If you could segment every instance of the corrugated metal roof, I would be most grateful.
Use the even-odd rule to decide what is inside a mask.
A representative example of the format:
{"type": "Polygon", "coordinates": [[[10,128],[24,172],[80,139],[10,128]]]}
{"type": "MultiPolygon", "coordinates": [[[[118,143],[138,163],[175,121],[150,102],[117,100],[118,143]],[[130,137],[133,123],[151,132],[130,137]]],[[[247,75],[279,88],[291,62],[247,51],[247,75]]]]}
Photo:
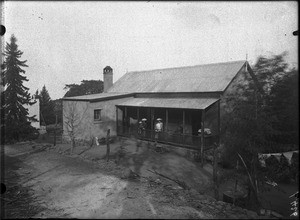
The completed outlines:
{"type": "Polygon", "coordinates": [[[214,98],[133,98],[131,99],[126,101],[122,103],[117,105],[118,106],[127,106],[144,107],[148,107],[167,108],[171,108],[192,109],[205,109],[220,99],[214,98]]]}
{"type": "Polygon", "coordinates": [[[137,93],[150,92],[211,92],[224,91],[229,84],[247,61],[234,61],[232,62],[220,63],[200,65],[194,66],[173,68],[153,70],[146,71],[128,72],[115,83],[107,92],[133,92],[137,93]]]}
{"type": "Polygon", "coordinates": [[[115,97],[127,95],[129,95],[132,93],[98,93],[96,94],[86,95],[70,97],[64,97],[63,100],[71,100],[86,101],[90,101],[94,100],[110,98],[115,97]]]}

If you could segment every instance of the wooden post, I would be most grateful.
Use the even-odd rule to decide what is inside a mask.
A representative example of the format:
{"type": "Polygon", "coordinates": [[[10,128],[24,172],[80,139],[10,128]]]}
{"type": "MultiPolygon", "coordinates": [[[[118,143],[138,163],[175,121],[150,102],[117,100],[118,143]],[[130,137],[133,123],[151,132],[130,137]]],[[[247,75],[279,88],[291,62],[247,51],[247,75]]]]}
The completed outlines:
{"type": "Polygon", "coordinates": [[[213,143],[214,148],[213,157],[213,177],[214,187],[214,191],[215,199],[218,200],[219,200],[219,190],[218,175],[217,177],[218,173],[218,169],[217,171],[218,165],[218,149],[217,151],[218,145],[214,144],[213,143]]]}
{"type": "Polygon", "coordinates": [[[152,108],[152,116],[151,114],[152,122],[152,129],[154,129],[154,123],[155,119],[154,121],[155,117],[155,110],[156,109],[152,108]]]}
{"type": "Polygon", "coordinates": [[[118,107],[116,107],[116,130],[118,136],[118,107]]]}
{"type": "Polygon", "coordinates": [[[56,146],[56,135],[57,121],[57,114],[56,116],[55,124],[54,135],[54,146],[56,146]]]}
{"type": "Polygon", "coordinates": [[[166,109],[166,121],[165,132],[168,132],[168,109],[166,109]]]}
{"type": "Polygon", "coordinates": [[[125,113],[125,106],[123,111],[122,109],[122,117],[121,124],[122,134],[126,133],[125,132],[125,116],[124,111],[125,113]]]}
{"type": "Polygon", "coordinates": [[[107,163],[109,161],[110,147],[110,129],[108,129],[107,132],[106,140],[107,150],[106,156],[107,158],[107,163]]]}
{"type": "Polygon", "coordinates": [[[181,136],[182,134],[182,144],[184,144],[184,140],[185,126],[185,110],[183,110],[183,119],[182,132],[181,136]]]}
{"type": "Polygon", "coordinates": [[[139,128],[140,117],[139,114],[139,107],[137,107],[137,127],[136,131],[137,133],[137,137],[139,137],[139,132],[138,134],[139,128]]]}
{"type": "Polygon", "coordinates": [[[201,122],[202,120],[201,133],[201,151],[200,156],[201,154],[201,166],[205,165],[204,164],[204,157],[203,153],[204,149],[204,142],[205,144],[204,137],[204,129],[205,123],[204,125],[205,117],[205,109],[203,109],[202,112],[202,118],[201,122]]]}
{"type": "Polygon", "coordinates": [[[128,130],[128,126],[127,122],[128,124],[127,113],[127,106],[125,106],[125,111],[124,115],[125,119],[125,127],[124,125],[125,129],[125,132],[128,132],[127,128],[128,130]]]}
{"type": "Polygon", "coordinates": [[[152,140],[153,138],[153,130],[154,124],[153,126],[154,116],[154,109],[150,108],[150,112],[151,122],[150,121],[151,125],[151,129],[150,133],[151,135],[150,136],[152,140]]]}
{"type": "Polygon", "coordinates": [[[220,123],[221,118],[220,111],[220,99],[218,102],[218,146],[220,146],[220,140],[221,126],[220,128],[221,125],[221,121],[220,123]]]}

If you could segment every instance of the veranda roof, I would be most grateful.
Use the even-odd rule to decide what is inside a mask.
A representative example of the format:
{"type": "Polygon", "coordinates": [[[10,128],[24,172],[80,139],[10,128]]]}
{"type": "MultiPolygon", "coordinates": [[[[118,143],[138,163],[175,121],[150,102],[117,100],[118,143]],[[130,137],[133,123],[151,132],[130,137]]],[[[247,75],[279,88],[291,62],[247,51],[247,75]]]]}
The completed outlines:
{"type": "Polygon", "coordinates": [[[126,101],[122,103],[117,105],[118,106],[124,106],[143,107],[147,107],[166,108],[170,108],[191,109],[205,109],[219,100],[218,98],[133,98],[131,99],[126,101]]]}

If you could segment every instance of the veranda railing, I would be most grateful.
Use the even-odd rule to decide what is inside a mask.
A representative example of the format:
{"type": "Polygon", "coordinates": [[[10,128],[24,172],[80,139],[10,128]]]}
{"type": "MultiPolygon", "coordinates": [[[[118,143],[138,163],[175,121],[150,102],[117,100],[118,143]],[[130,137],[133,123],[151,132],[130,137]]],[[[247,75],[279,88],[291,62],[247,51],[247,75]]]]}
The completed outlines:
{"type": "MultiPolygon", "coordinates": [[[[156,134],[154,130],[147,129],[143,131],[139,131],[137,128],[122,126],[118,126],[118,130],[117,131],[118,135],[129,137],[134,137],[138,139],[153,141],[161,142],[162,143],[178,145],[190,148],[200,149],[201,147],[201,136],[197,136],[189,134],[183,134],[163,131],[158,133],[157,137],[156,139],[156,134]]],[[[219,136],[217,135],[205,135],[204,138],[204,149],[208,149],[212,147],[213,143],[218,141],[219,136]]]]}

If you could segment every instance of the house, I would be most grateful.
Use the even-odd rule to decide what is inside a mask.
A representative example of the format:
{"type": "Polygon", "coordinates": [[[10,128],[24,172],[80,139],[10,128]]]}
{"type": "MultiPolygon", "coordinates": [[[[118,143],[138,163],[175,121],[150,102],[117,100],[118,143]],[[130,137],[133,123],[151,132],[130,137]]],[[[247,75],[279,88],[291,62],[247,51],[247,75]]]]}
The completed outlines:
{"type": "Polygon", "coordinates": [[[256,80],[248,61],[233,61],[231,62],[219,63],[173,68],[128,72],[113,84],[113,69],[108,66],[103,69],[104,87],[104,93],[63,98],[63,125],[64,135],[68,136],[72,130],[74,136],[79,139],[89,139],[95,137],[105,137],[107,129],[111,130],[111,135],[126,136],[134,136],[148,140],[154,140],[155,133],[154,128],[155,119],[161,118],[163,122],[163,131],[160,135],[158,141],[164,143],[197,149],[206,147],[219,140],[220,122],[222,115],[226,109],[226,96],[240,89],[238,85],[243,85],[251,80],[256,80]],[[138,124],[143,117],[147,120],[145,133],[140,134],[138,124]]]}

